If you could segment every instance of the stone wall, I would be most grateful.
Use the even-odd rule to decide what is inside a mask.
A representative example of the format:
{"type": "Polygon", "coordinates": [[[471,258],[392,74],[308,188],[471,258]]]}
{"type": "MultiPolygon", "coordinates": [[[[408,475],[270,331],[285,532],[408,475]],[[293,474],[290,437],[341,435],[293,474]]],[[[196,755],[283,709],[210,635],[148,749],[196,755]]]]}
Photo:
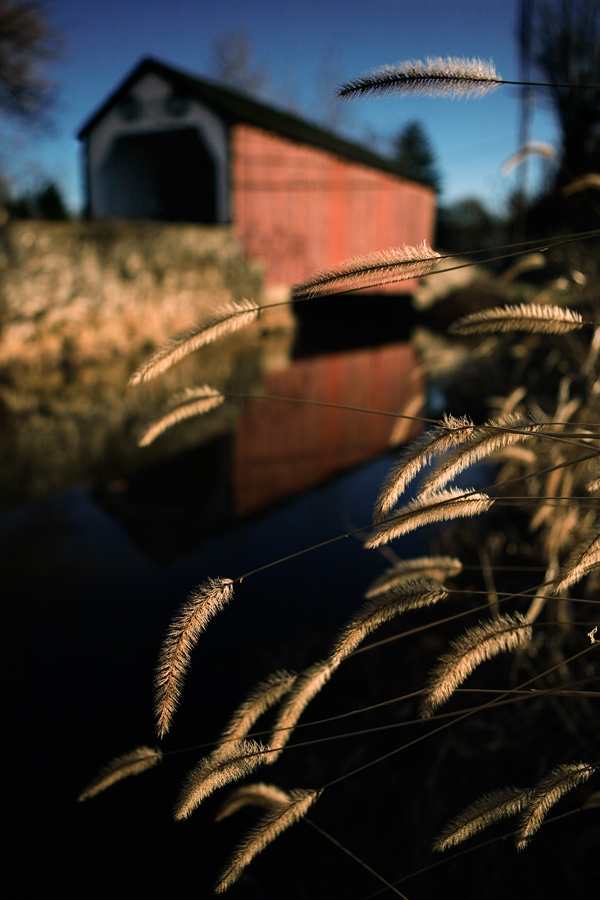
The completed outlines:
{"type": "Polygon", "coordinates": [[[191,324],[211,310],[230,300],[261,293],[260,270],[243,258],[241,249],[229,228],[106,221],[85,223],[16,222],[5,226],[0,235],[0,267],[4,272],[0,289],[0,367],[16,365],[21,375],[27,367],[52,369],[66,357],[78,366],[105,363],[117,356],[131,359],[191,324]]]}
{"type": "Polygon", "coordinates": [[[171,392],[184,385],[209,383],[222,390],[233,390],[258,378],[262,364],[258,356],[256,336],[282,323],[266,317],[256,326],[185,360],[148,387],[127,389],[128,378],[142,359],[173,335],[188,328],[221,304],[244,297],[261,302],[261,269],[244,258],[238,242],[228,227],[108,221],[60,223],[10,222],[0,230],[0,465],[5,470],[0,490],[0,504],[48,492],[101,472],[119,471],[123,466],[142,464],[177,450],[181,440],[188,443],[207,439],[231,426],[232,405],[186,429],[175,429],[142,454],[135,445],[141,428],[160,411],[171,392]]]}

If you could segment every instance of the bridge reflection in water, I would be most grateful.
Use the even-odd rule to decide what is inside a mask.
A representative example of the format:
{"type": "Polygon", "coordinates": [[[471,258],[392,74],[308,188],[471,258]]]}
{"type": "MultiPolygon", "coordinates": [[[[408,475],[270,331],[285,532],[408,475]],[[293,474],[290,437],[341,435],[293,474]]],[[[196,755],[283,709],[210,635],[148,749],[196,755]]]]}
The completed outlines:
{"type": "MultiPolygon", "coordinates": [[[[12,772],[32,798],[45,797],[27,831],[51,860],[43,876],[62,866],[66,852],[91,872],[104,857],[106,876],[155,890],[155,867],[140,866],[138,855],[130,852],[132,823],[147,859],[158,858],[198,886],[197,831],[191,830],[193,852],[182,852],[182,832],[170,823],[170,805],[195,754],[173,757],[160,782],[135,778],[122,790],[81,808],[73,801],[78,792],[109,759],[151,738],[151,684],[157,651],[168,623],[191,590],[206,578],[222,574],[232,577],[263,567],[258,578],[246,577],[236,590],[236,601],[215,620],[190,669],[173,745],[181,749],[215,737],[229,712],[251,686],[282,666],[301,668],[322,653],[386,563],[379,553],[362,553],[357,538],[330,543],[333,536],[368,524],[373,502],[391,463],[388,442],[398,420],[390,416],[264,398],[245,401],[231,433],[166,462],[161,481],[157,468],[123,477],[121,489],[100,491],[104,513],[82,486],[0,515],[0,537],[11,633],[28,637],[8,642],[7,668],[17,689],[11,715],[12,772]],[[298,550],[327,541],[326,551],[299,555],[298,550]],[[286,556],[286,566],[264,566],[286,556]],[[184,868],[193,859],[193,873],[184,868]]],[[[264,375],[263,394],[400,413],[423,389],[414,351],[407,342],[299,360],[264,375]]],[[[225,859],[231,847],[210,823],[201,833],[205,859],[225,859]]],[[[208,897],[214,867],[201,865],[200,895],[208,897]]],[[[401,550],[409,556],[419,555],[409,535],[401,550]]]]}
{"type": "MultiPolygon", "coordinates": [[[[265,372],[258,391],[255,378],[249,396],[241,403],[233,396],[228,402],[238,404],[239,412],[228,432],[201,445],[96,488],[95,500],[125,528],[140,549],[150,558],[168,560],[191,551],[200,541],[250,515],[258,514],[383,454],[419,434],[421,423],[397,418],[404,411],[416,416],[422,413],[424,387],[416,353],[410,342],[325,354],[281,363],[265,372]]],[[[174,428],[185,429],[191,423],[183,422],[174,428]]],[[[380,487],[373,485],[373,501],[380,487]]]]}
{"type": "Polygon", "coordinates": [[[251,513],[328,480],[338,474],[388,451],[393,433],[398,444],[417,435],[421,429],[418,423],[411,423],[398,435],[396,414],[411,409],[412,414],[419,413],[419,399],[423,394],[423,381],[418,368],[416,355],[411,343],[403,343],[320,356],[296,361],[284,369],[267,374],[264,383],[264,398],[247,400],[235,427],[233,438],[232,491],[232,512],[235,518],[251,513]],[[309,402],[290,402],[272,397],[303,400],[309,402]],[[383,415],[362,410],[382,411],[393,415],[383,415]],[[335,408],[349,405],[356,409],[335,408]]]}

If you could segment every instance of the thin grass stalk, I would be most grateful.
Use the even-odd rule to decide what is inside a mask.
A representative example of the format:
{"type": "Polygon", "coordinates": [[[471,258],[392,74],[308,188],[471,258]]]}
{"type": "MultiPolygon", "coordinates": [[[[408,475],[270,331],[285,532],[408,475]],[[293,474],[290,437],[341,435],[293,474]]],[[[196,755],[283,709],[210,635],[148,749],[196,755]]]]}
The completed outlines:
{"type": "MultiPolygon", "coordinates": [[[[509,703],[520,702],[523,698],[516,698],[506,699],[509,695],[520,691],[563,666],[580,658],[595,648],[590,646],[574,655],[567,660],[564,660],[516,686],[515,690],[503,692],[489,701],[456,714],[448,714],[451,720],[434,728],[429,732],[414,739],[332,780],[323,786],[323,790],[340,783],[422,742],[472,716],[492,707],[497,707],[509,703]]],[[[443,714],[436,718],[444,718],[443,714]]],[[[533,696],[530,692],[529,697],[533,696]]]]}
{"type": "Polygon", "coordinates": [[[332,843],[343,852],[347,855],[384,885],[386,889],[390,891],[404,900],[409,900],[397,887],[382,876],[363,860],[348,848],[342,844],[330,834],[310,819],[305,819],[306,824],[308,825],[332,843]]]}

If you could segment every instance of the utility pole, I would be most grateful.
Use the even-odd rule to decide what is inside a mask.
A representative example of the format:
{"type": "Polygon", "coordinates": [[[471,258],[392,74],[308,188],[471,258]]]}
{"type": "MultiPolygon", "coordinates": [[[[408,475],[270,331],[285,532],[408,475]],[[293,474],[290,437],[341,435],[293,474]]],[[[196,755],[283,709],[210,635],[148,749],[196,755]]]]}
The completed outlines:
{"type": "MultiPolygon", "coordinates": [[[[533,101],[533,88],[528,84],[530,80],[531,36],[532,8],[534,0],[520,0],[519,21],[519,79],[524,83],[521,88],[520,120],[519,129],[519,149],[523,148],[530,142],[531,130],[531,116],[533,101]]],[[[522,162],[518,169],[517,198],[515,220],[516,239],[524,239],[526,235],[526,224],[529,164],[527,154],[525,154],[522,162]]]]}

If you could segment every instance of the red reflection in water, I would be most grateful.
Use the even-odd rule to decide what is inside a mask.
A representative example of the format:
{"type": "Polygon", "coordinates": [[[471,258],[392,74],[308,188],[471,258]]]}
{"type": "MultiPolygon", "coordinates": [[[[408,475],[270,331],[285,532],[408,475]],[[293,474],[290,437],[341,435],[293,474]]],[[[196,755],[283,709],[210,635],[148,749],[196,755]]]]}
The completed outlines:
{"type": "MultiPolygon", "coordinates": [[[[233,461],[233,510],[235,517],[244,515],[327,480],[338,473],[368,460],[387,450],[396,420],[392,417],[301,403],[264,399],[249,399],[235,427],[233,461]]],[[[264,394],[401,413],[414,397],[423,392],[423,382],[414,348],[408,342],[296,361],[289,368],[267,374],[264,381],[264,394]]],[[[414,423],[406,435],[406,439],[414,438],[421,430],[419,423],[414,423]]]]}

